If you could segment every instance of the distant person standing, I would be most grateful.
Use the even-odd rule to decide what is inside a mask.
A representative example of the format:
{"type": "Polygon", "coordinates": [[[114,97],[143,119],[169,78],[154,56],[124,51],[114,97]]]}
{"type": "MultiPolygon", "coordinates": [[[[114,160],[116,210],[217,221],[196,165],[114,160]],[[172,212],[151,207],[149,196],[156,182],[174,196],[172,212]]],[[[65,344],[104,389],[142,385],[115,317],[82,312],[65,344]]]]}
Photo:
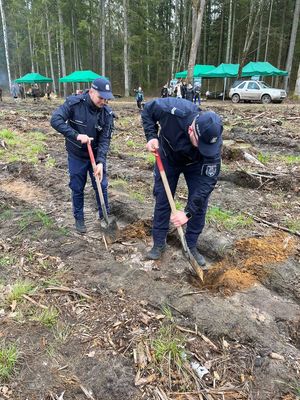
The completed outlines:
{"type": "Polygon", "coordinates": [[[165,84],[161,90],[161,97],[164,98],[168,97],[168,86],[166,85],[165,84]]]}
{"type": "Polygon", "coordinates": [[[196,85],[194,88],[194,103],[196,104],[198,100],[198,105],[200,105],[201,101],[200,93],[201,89],[200,85],[196,85]]]}
{"type": "Polygon", "coordinates": [[[2,89],[0,86],[0,101],[3,101],[2,96],[2,89]]]}
{"type": "Polygon", "coordinates": [[[190,83],[187,87],[186,96],[186,100],[193,102],[194,98],[194,90],[192,85],[190,83]]]}
{"type": "Polygon", "coordinates": [[[183,82],[181,88],[182,98],[186,99],[187,89],[187,83],[185,82],[183,82]]]}
{"type": "Polygon", "coordinates": [[[49,83],[47,83],[46,86],[46,91],[47,99],[50,100],[51,98],[50,99],[51,92],[51,88],[49,83]]]}
{"type": "Polygon", "coordinates": [[[38,85],[36,84],[34,84],[32,88],[32,94],[34,102],[36,102],[40,100],[40,90],[38,85]]]}
{"type": "Polygon", "coordinates": [[[19,94],[19,86],[17,84],[13,83],[11,87],[11,94],[15,101],[17,101],[19,94]]]}
{"type": "Polygon", "coordinates": [[[181,80],[178,80],[174,90],[174,92],[177,98],[182,98],[182,84],[181,80]]]}
{"type": "Polygon", "coordinates": [[[20,97],[21,99],[25,99],[25,94],[24,87],[20,84],[17,86],[19,87],[19,91],[20,97]]]}
{"type": "Polygon", "coordinates": [[[144,95],[143,91],[141,87],[139,87],[138,90],[135,90],[136,93],[135,97],[137,104],[137,106],[141,111],[142,107],[142,103],[144,100],[144,95]]]}

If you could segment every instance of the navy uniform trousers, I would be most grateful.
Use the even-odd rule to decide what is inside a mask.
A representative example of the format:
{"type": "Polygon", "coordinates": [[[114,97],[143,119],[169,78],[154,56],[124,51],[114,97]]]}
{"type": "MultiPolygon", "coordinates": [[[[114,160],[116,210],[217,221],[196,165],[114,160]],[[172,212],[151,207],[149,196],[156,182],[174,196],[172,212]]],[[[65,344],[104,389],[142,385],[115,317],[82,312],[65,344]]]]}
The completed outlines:
{"type": "MultiPolygon", "coordinates": [[[[202,201],[202,206],[197,212],[193,214],[192,218],[188,221],[185,235],[188,247],[191,248],[196,246],[197,240],[204,227],[209,196],[215,185],[215,181],[210,184],[210,178],[206,176],[203,176],[203,164],[201,163],[179,166],[175,166],[169,163],[167,159],[163,158],[162,160],[169,184],[173,197],[175,193],[180,174],[183,173],[187,184],[189,194],[189,198],[193,196],[196,193],[204,182],[206,187],[208,182],[209,191],[202,201]]],[[[154,174],[154,188],[153,193],[156,199],[152,232],[154,245],[161,246],[165,244],[166,239],[169,228],[170,217],[171,211],[168,200],[157,165],[155,165],[154,174]]]]}
{"type": "MultiPolygon", "coordinates": [[[[93,169],[90,160],[86,159],[80,159],[73,157],[68,153],[68,166],[70,179],[69,186],[72,191],[72,196],[73,212],[75,219],[81,220],[84,219],[84,190],[87,180],[87,175],[89,174],[91,179],[92,185],[95,191],[98,209],[100,218],[103,218],[103,215],[98,192],[95,178],[93,174],[93,169]]],[[[110,210],[109,209],[107,189],[108,185],[107,177],[106,172],[106,166],[107,165],[103,164],[103,178],[101,184],[102,189],[106,207],[108,214],[110,210]]]]}

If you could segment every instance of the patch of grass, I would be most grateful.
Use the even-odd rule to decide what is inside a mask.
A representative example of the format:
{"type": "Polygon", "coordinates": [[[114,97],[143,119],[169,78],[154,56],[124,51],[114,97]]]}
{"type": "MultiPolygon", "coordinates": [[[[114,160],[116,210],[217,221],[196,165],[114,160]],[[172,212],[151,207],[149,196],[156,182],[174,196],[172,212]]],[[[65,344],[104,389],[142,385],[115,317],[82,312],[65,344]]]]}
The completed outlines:
{"type": "Polygon", "coordinates": [[[8,380],[11,376],[15,367],[16,361],[17,363],[18,353],[16,345],[12,344],[6,346],[4,344],[0,346],[0,381],[3,380],[8,380]]]}
{"type": "Polygon", "coordinates": [[[17,281],[12,287],[10,292],[7,297],[7,300],[10,304],[13,300],[18,301],[22,300],[22,296],[25,294],[29,294],[33,292],[34,288],[33,284],[31,282],[24,280],[26,281],[17,281]]]}
{"type": "Polygon", "coordinates": [[[143,203],[145,202],[145,196],[141,193],[134,191],[136,192],[131,192],[130,195],[131,198],[138,201],[138,202],[143,203]]]}
{"type": "Polygon", "coordinates": [[[11,209],[4,209],[4,210],[0,212],[0,220],[4,221],[11,220],[13,216],[13,213],[11,209]]]}
{"type": "Polygon", "coordinates": [[[51,168],[55,167],[56,163],[56,160],[54,158],[50,157],[48,158],[47,159],[45,163],[46,168],[51,168]]]}
{"type": "Polygon", "coordinates": [[[300,156],[298,155],[279,155],[275,157],[277,160],[289,165],[298,164],[300,164],[300,156]]]}
{"type": "Polygon", "coordinates": [[[286,225],[288,229],[290,229],[293,233],[300,232],[300,219],[296,218],[294,220],[290,220],[290,219],[285,220],[285,225],[286,225]]]}
{"type": "Polygon", "coordinates": [[[31,210],[29,211],[25,211],[22,216],[20,220],[18,222],[20,228],[23,229],[30,225],[32,225],[35,221],[35,223],[39,223],[44,227],[49,228],[47,229],[53,228],[54,223],[53,219],[46,214],[46,213],[41,210],[31,210]]]}
{"type": "Polygon", "coordinates": [[[111,179],[109,182],[110,186],[114,188],[115,187],[124,187],[128,186],[128,182],[126,180],[122,179],[111,179]]]}
{"type": "Polygon", "coordinates": [[[158,338],[154,339],[152,345],[153,347],[155,360],[159,363],[163,362],[167,362],[171,366],[175,366],[181,368],[185,358],[184,351],[184,343],[185,345],[184,337],[178,333],[173,325],[168,324],[160,328],[158,332],[158,338]]]}
{"type": "Polygon", "coordinates": [[[49,328],[50,328],[56,325],[58,320],[59,315],[59,311],[54,307],[49,307],[41,312],[34,315],[32,319],[39,322],[43,325],[49,328]]]}
{"type": "Polygon", "coordinates": [[[72,331],[72,327],[68,324],[64,325],[65,324],[57,324],[57,325],[54,331],[54,336],[57,342],[62,343],[66,343],[72,331]]]}
{"type": "Polygon", "coordinates": [[[5,129],[0,130],[0,139],[4,141],[7,146],[7,150],[1,150],[0,159],[6,162],[11,162],[20,161],[33,163],[35,164],[39,162],[38,155],[45,152],[46,148],[45,139],[45,135],[39,132],[30,132],[22,133],[5,129]]]}
{"type": "Polygon", "coordinates": [[[151,165],[149,166],[154,166],[156,161],[156,158],[154,154],[150,153],[148,153],[145,157],[147,164],[151,165]]]}
{"type": "Polygon", "coordinates": [[[136,147],[136,143],[132,140],[128,140],[126,143],[127,147],[131,147],[130,148],[136,147]]]}
{"type": "Polygon", "coordinates": [[[4,255],[0,256],[0,267],[4,267],[12,265],[15,263],[15,257],[8,255],[4,255]]]}
{"type": "Polygon", "coordinates": [[[267,153],[259,153],[257,156],[257,158],[261,163],[266,164],[271,161],[271,155],[267,153]]]}
{"type": "Polygon", "coordinates": [[[218,207],[213,206],[208,209],[206,216],[206,220],[210,223],[212,222],[214,223],[221,224],[225,229],[232,230],[236,228],[240,228],[252,225],[253,223],[253,219],[245,216],[241,214],[233,214],[232,212],[224,210],[218,207]]]}
{"type": "Polygon", "coordinates": [[[176,200],[175,203],[176,210],[183,210],[184,206],[182,202],[178,200],[176,200]]]}

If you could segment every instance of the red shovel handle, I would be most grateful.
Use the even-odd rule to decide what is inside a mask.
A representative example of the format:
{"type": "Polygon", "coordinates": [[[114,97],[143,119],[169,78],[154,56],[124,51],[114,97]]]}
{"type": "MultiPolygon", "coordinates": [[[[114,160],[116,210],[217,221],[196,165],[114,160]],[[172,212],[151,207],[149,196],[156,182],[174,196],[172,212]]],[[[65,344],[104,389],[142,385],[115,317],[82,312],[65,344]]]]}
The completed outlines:
{"type": "Polygon", "coordinates": [[[93,169],[95,169],[96,164],[95,159],[92,148],[90,143],[87,143],[87,145],[88,151],[92,166],[93,166],[93,169]]]}
{"type": "Polygon", "coordinates": [[[154,154],[156,158],[157,165],[160,172],[164,172],[164,168],[163,165],[158,149],[155,149],[154,154]]]}

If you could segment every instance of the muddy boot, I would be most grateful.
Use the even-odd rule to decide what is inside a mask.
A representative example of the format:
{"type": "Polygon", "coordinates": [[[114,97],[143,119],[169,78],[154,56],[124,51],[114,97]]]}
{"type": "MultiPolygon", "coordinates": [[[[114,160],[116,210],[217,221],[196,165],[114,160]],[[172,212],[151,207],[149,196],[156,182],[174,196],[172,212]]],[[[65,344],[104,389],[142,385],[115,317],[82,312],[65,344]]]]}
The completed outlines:
{"type": "Polygon", "coordinates": [[[154,245],[150,251],[146,254],[146,257],[151,260],[158,260],[161,256],[164,251],[165,251],[166,247],[166,245],[159,246],[155,245],[154,245]]]}
{"type": "Polygon", "coordinates": [[[189,249],[191,254],[192,254],[195,259],[200,266],[203,267],[206,265],[206,262],[204,257],[199,253],[197,248],[195,247],[193,247],[189,249]]]}
{"type": "Polygon", "coordinates": [[[87,231],[84,220],[80,220],[76,219],[75,221],[75,225],[77,232],[83,234],[87,232],[87,231]]]}

